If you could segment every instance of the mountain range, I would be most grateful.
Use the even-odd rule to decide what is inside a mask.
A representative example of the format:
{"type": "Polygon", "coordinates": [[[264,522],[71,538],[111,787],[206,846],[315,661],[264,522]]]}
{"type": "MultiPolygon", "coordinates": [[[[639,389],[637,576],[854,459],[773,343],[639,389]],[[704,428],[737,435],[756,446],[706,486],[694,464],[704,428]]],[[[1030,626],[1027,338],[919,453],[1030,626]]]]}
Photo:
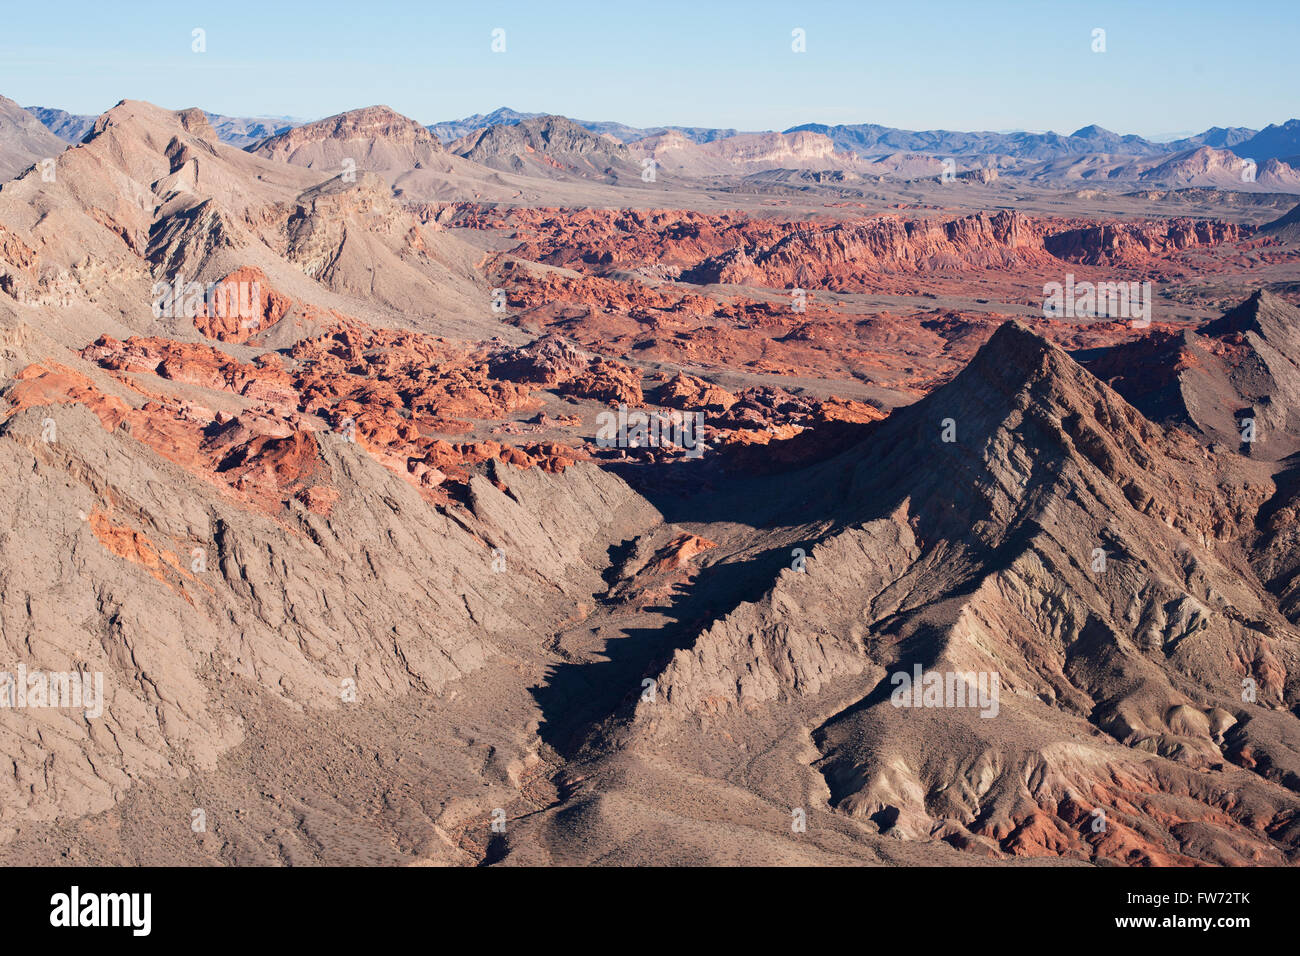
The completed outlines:
{"type": "MultiPolygon", "coordinates": [[[[788,128],[783,133],[813,132],[827,136],[837,149],[866,156],[903,152],[940,156],[1000,155],[1023,159],[1046,160],[1091,153],[1127,156],[1149,156],[1185,152],[1204,146],[1228,150],[1258,163],[1268,159],[1286,160],[1300,156],[1300,120],[1293,119],[1258,131],[1243,127],[1213,127],[1197,135],[1158,143],[1133,134],[1119,135],[1094,124],[1069,133],[914,131],[869,124],[831,125],[811,123],[788,128]]],[[[675,132],[696,145],[736,137],[741,131],[724,128],[669,126],[639,128],[617,122],[572,120],[576,125],[598,135],[608,135],[626,144],[675,132]]],[[[305,122],[288,118],[239,118],[207,113],[208,118],[224,142],[244,148],[305,122]]],[[[494,126],[512,126],[548,115],[501,107],[489,113],[430,124],[427,128],[443,145],[494,126]]],[[[96,118],[43,107],[26,108],[55,134],[70,142],[78,142],[96,118]]]]}

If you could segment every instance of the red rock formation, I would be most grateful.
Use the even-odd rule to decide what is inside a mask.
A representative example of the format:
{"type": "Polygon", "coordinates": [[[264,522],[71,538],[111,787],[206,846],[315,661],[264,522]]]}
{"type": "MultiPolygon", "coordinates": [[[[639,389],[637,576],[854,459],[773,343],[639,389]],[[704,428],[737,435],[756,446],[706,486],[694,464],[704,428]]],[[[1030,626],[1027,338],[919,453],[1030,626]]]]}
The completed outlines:
{"type": "Polygon", "coordinates": [[[201,311],[194,319],[195,328],[206,337],[228,342],[244,342],[280,321],[293,306],[293,301],[287,296],[274,290],[264,273],[258,268],[245,266],[232,272],[217,283],[217,290],[210,302],[205,302],[201,311]]]}
{"type": "Polygon", "coordinates": [[[693,558],[706,551],[718,547],[717,543],[694,534],[683,533],[658,550],[647,565],[648,569],[654,571],[673,571],[688,568],[693,558]]]}
{"type": "Polygon", "coordinates": [[[667,379],[656,391],[655,398],[658,404],[678,409],[691,411],[698,410],[717,413],[724,412],[731,408],[738,400],[736,396],[722,388],[698,378],[680,372],[675,376],[667,379]]]}
{"type": "Polygon", "coordinates": [[[1178,219],[1158,222],[1116,222],[1095,224],[1044,235],[1043,247],[1058,259],[1090,265],[1126,265],[1140,267],[1150,264],[1152,258],[1188,248],[1213,246],[1238,241],[1254,232],[1252,227],[1217,221],[1178,219]]]}
{"type": "Polygon", "coordinates": [[[98,416],[106,430],[112,430],[129,415],[130,409],[120,398],[103,394],[83,375],[54,361],[28,366],[15,375],[16,382],[7,395],[10,405],[7,417],[11,417],[25,409],[50,405],[79,403],[85,405],[98,416]]]}
{"type": "Polygon", "coordinates": [[[890,217],[818,221],[755,220],[739,214],[707,214],[679,211],[517,209],[504,212],[461,208],[457,213],[461,225],[473,228],[514,228],[521,241],[512,251],[513,256],[593,273],[615,269],[641,269],[645,274],[700,283],[722,282],[791,288],[868,289],[875,287],[877,274],[1047,266],[1058,260],[1094,264],[1144,265],[1153,257],[1195,247],[1209,247],[1243,238],[1251,230],[1230,223],[1184,219],[1135,223],[1068,222],[1030,219],[1014,212],[984,213],[946,221],[890,217]]]}
{"type": "Polygon", "coordinates": [[[170,380],[211,389],[226,391],[249,398],[288,413],[298,408],[300,399],[290,376],[284,371],[281,359],[273,353],[258,357],[253,364],[243,363],[212,347],[175,342],[166,339],[133,337],[124,342],[103,336],[81,351],[81,356],[109,370],[126,374],[151,373],[170,380]]]}
{"type": "Polygon", "coordinates": [[[535,383],[563,394],[616,404],[620,402],[637,405],[642,399],[641,374],[633,368],[611,360],[583,352],[558,336],[550,333],[523,349],[502,348],[493,358],[491,368],[493,376],[535,383]]]}
{"type": "Polygon", "coordinates": [[[327,469],[323,465],[316,439],[310,432],[295,430],[287,435],[277,435],[278,428],[266,433],[247,434],[242,419],[234,419],[224,430],[211,438],[204,448],[214,457],[216,469],[232,487],[253,497],[277,504],[286,497],[299,495],[328,481],[327,469]],[[237,436],[229,436],[228,431],[238,432],[237,436]]]}
{"type": "MultiPolygon", "coordinates": [[[[478,351],[414,333],[364,329],[354,326],[299,342],[291,351],[292,376],[277,354],[262,355],[253,363],[241,363],[214,348],[135,337],[124,343],[102,336],[82,355],[133,384],[132,376],[149,372],[170,380],[237,394],[257,401],[262,411],[214,418],[200,453],[198,431],[171,444],[192,449],[192,457],[203,458],[234,487],[268,505],[295,494],[315,510],[333,506],[327,491],[313,489],[314,440],[302,424],[317,415],[424,490],[468,479],[467,467],[495,458],[525,467],[561,470],[585,454],[553,443],[508,447],[492,441],[450,446],[435,435],[471,429],[452,415],[492,420],[538,405],[529,386],[497,378],[488,368],[504,355],[498,346],[478,351]]],[[[639,375],[626,367],[587,355],[578,374],[560,386],[572,393],[633,402],[640,399],[639,375]]],[[[15,394],[21,407],[53,400],[89,400],[97,391],[67,374],[46,371],[15,394]]],[[[113,423],[136,413],[97,398],[106,420],[113,423]]],[[[156,432],[164,418],[146,416],[139,427],[156,432]]]]}
{"type": "Polygon", "coordinates": [[[892,217],[826,225],[797,224],[777,241],[742,245],[704,260],[682,273],[683,280],[700,283],[722,283],[841,290],[866,289],[871,273],[910,272],[1043,265],[1049,261],[1036,232],[1026,219],[1013,211],[989,215],[981,214],[941,223],[931,220],[902,220],[892,217]]]}
{"type": "MultiPolygon", "coordinates": [[[[888,312],[854,313],[846,306],[829,307],[813,290],[797,300],[758,301],[746,295],[706,295],[673,284],[534,271],[513,262],[505,262],[495,281],[508,291],[513,324],[542,333],[542,342],[555,334],[583,349],[696,367],[721,366],[776,375],[862,381],[865,377],[904,395],[919,396],[945,380],[968,359],[1004,317],[990,312],[920,311],[899,315],[888,312]]],[[[1068,348],[1091,348],[1131,339],[1139,334],[1128,322],[1080,323],[1043,318],[1028,320],[1035,330],[1068,348]]],[[[1041,303],[1044,281],[1060,281],[1066,268],[1077,272],[1080,278],[1115,278],[1114,273],[1101,274],[1048,257],[1054,265],[998,277],[1000,299],[1041,303]]],[[[499,374],[554,384],[560,377],[550,372],[534,376],[524,367],[506,367],[499,374]]],[[[884,276],[882,281],[891,292],[910,291],[894,277],[884,276]]],[[[965,281],[958,272],[948,279],[957,288],[965,281]]],[[[941,282],[930,272],[926,283],[941,282]]]]}
{"type": "Polygon", "coordinates": [[[116,556],[145,568],[153,578],[165,584],[192,605],[192,600],[185,590],[185,582],[195,582],[194,576],[184,568],[173,551],[156,546],[147,536],[124,524],[115,524],[107,514],[97,508],[92,511],[87,520],[92,533],[105,549],[116,556]]]}

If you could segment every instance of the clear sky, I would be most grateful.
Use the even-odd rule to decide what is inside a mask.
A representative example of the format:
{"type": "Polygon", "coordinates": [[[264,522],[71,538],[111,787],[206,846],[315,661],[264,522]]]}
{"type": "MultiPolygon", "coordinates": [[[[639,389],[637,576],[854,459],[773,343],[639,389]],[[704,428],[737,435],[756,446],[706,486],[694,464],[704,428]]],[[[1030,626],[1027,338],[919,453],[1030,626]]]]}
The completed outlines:
{"type": "Polygon", "coordinates": [[[1073,130],[1094,122],[1116,131],[1152,136],[1229,125],[1259,127],[1300,115],[1296,52],[1300,31],[1300,0],[1260,0],[1250,3],[1157,0],[1002,2],[710,2],[706,0],[608,0],[598,3],[392,2],[388,0],[293,2],[230,0],[215,3],[6,0],[0,23],[0,93],[21,103],[98,114],[123,98],[144,99],[172,109],[194,106],[229,115],[284,115],[309,119],[382,102],[427,124],[503,107],[639,125],[687,125],[777,130],[807,122],[874,123],[905,128],[1073,130]],[[791,30],[806,30],[806,53],[792,52],[791,30]],[[206,30],[206,53],[192,53],[193,29],[206,30]],[[491,52],[493,28],[505,29],[505,53],[491,52]],[[1094,28],[1105,29],[1106,52],[1092,52],[1094,28]]]}

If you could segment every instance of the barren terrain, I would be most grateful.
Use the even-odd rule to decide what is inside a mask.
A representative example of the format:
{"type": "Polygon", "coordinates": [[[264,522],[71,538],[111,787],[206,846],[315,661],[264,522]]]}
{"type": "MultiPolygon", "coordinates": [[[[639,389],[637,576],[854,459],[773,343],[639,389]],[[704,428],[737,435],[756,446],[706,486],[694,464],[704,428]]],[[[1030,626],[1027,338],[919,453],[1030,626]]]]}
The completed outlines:
{"type": "Polygon", "coordinates": [[[955,176],[917,132],[846,126],[781,132],[608,129],[547,115],[426,126],[378,105],[309,123],[256,122],[126,100],[92,121],[0,100],[0,471],[0,668],[103,674],[102,714],[64,707],[1,707],[0,860],[8,864],[1050,864],[1201,865],[1288,864],[1300,859],[1300,422],[1300,175],[1284,161],[1288,127],[1217,132],[1163,146],[1090,128],[1067,137],[946,140],[955,176]],[[917,671],[997,678],[986,707],[898,703],[895,677],[917,671]],[[1145,314],[1044,306],[1049,286],[1119,285],[1149,297],[1145,314]],[[655,428],[614,438],[607,422],[632,411],[655,428]],[[1240,144],[1275,144],[1246,181],[1240,144]]]}

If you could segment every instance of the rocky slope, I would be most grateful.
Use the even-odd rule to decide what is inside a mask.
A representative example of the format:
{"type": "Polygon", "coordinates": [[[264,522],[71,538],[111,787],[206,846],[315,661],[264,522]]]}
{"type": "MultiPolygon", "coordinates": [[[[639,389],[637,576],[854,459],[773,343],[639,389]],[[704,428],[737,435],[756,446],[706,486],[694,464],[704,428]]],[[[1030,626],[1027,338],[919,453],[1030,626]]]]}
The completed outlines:
{"type": "MultiPolygon", "coordinates": [[[[716,548],[693,586],[719,588],[743,563],[771,583],[706,623],[687,624],[676,648],[644,663],[654,697],[630,690],[615,718],[594,727],[567,777],[572,794],[564,806],[532,818],[506,842],[519,862],[646,861],[674,845],[685,858],[717,861],[740,838],[758,853],[833,854],[882,833],[911,846],[947,844],[979,859],[1035,856],[1141,865],[1287,863],[1295,857],[1295,693],[1300,634],[1280,613],[1247,562],[1252,516],[1271,492],[1271,482],[1230,452],[1211,453],[1189,437],[1158,428],[1062,352],[1010,323],[1001,329],[952,383],[865,431],[852,449],[812,470],[782,476],[781,487],[799,489],[773,527],[761,505],[747,517],[768,529],[758,547],[716,548]],[[893,674],[913,669],[1001,677],[997,706],[897,707],[893,674]],[[622,842],[646,807],[641,793],[666,793],[673,778],[708,781],[708,800],[661,808],[653,834],[632,845],[622,842]],[[791,828],[796,811],[805,813],[806,831],[791,828]],[[1259,693],[1243,699],[1247,679],[1259,693]]],[[[738,511],[717,497],[688,510],[697,520],[724,519],[738,511]]],[[[727,500],[746,504],[766,492],[753,486],[728,489],[727,500]]]]}
{"type": "Polygon", "coordinates": [[[250,152],[269,159],[322,170],[341,171],[345,161],[351,160],[352,169],[377,170],[414,168],[430,162],[443,149],[437,139],[418,123],[384,106],[371,106],[291,128],[262,140],[250,148],[250,152]]]}
{"type": "MultiPolygon", "coordinates": [[[[222,143],[243,148],[297,126],[299,122],[286,117],[232,117],[208,112],[204,113],[222,143]]],[[[41,107],[26,107],[27,112],[33,115],[53,133],[69,143],[78,143],[95,124],[97,116],[72,114],[60,109],[41,107]]]]}
{"type": "MultiPolygon", "coordinates": [[[[597,135],[609,135],[625,144],[668,133],[679,133],[692,143],[705,143],[737,135],[739,131],[732,129],[696,127],[635,127],[615,121],[595,121],[572,119],[574,123],[597,135]]],[[[445,144],[469,136],[491,126],[504,125],[516,125],[526,120],[541,118],[548,114],[519,112],[504,106],[486,114],[476,114],[457,120],[438,122],[427,128],[445,144]]]]}
{"type": "Polygon", "coordinates": [[[1300,239],[1300,203],[1286,214],[1260,228],[1261,234],[1272,236],[1284,241],[1294,242],[1300,239]]]}
{"type": "Polygon", "coordinates": [[[1284,159],[1300,156],[1300,120],[1292,118],[1281,124],[1270,124],[1247,139],[1231,146],[1232,150],[1239,156],[1253,158],[1258,164],[1268,159],[1284,159]]]}
{"type": "Polygon", "coordinates": [[[575,600],[591,589],[594,572],[581,569],[621,510],[636,507],[622,482],[589,467],[558,476],[512,470],[471,480],[467,505],[442,514],[356,444],[334,435],[298,431],[240,448],[256,431],[226,437],[215,471],[246,471],[227,493],[154,451],[139,428],[114,428],[81,402],[38,405],[22,390],[0,433],[0,469],[24,491],[9,501],[5,554],[29,556],[5,569],[0,595],[8,655],[53,671],[78,666],[106,675],[105,721],[87,722],[65,712],[3,712],[3,735],[19,770],[5,789],[0,819],[7,839],[20,827],[103,811],[134,784],[213,769],[221,754],[241,741],[245,720],[238,685],[268,695],[293,710],[335,710],[357,699],[377,704],[414,692],[437,693],[513,647],[528,645],[530,629],[555,611],[555,596],[568,591],[575,600]],[[494,549],[507,556],[512,574],[493,573],[494,549]]]}
{"type": "Polygon", "coordinates": [[[25,109],[34,116],[55,135],[69,143],[77,143],[92,128],[97,117],[92,115],[73,114],[61,109],[41,107],[26,107],[25,109]]]}
{"type": "Polygon", "coordinates": [[[1300,397],[1300,309],[1266,292],[1259,292],[1215,321],[1195,331],[1165,332],[1111,350],[1092,361],[1089,367],[1155,421],[1194,430],[1207,441],[1220,443],[1254,457],[1278,461],[1300,450],[1300,423],[1291,411],[1300,397]]]}
{"type": "Polygon", "coordinates": [[[854,156],[837,152],[832,141],[823,135],[808,132],[739,134],[698,144],[679,131],[669,131],[637,140],[632,147],[634,154],[654,160],[659,168],[669,174],[696,176],[747,174],[762,170],[800,168],[823,170],[855,168],[854,156]]]}
{"type": "Polygon", "coordinates": [[[1300,172],[1275,157],[1265,157],[1252,161],[1256,165],[1248,168],[1247,160],[1237,157],[1233,153],[1205,146],[1188,153],[1174,156],[1159,165],[1139,174],[1138,180],[1180,186],[1217,186],[1223,188],[1238,188],[1252,182],[1264,187],[1294,190],[1300,186],[1300,172]]]}
{"type": "Polygon", "coordinates": [[[0,182],[10,179],[35,163],[56,157],[65,147],[65,143],[51,132],[34,117],[11,100],[0,96],[0,182]]]}
{"type": "Polygon", "coordinates": [[[457,155],[491,168],[550,178],[576,176],[607,182],[623,180],[639,180],[641,168],[625,145],[613,139],[594,134],[561,116],[543,116],[524,120],[517,124],[491,126],[451,143],[447,148],[457,155]]]}

